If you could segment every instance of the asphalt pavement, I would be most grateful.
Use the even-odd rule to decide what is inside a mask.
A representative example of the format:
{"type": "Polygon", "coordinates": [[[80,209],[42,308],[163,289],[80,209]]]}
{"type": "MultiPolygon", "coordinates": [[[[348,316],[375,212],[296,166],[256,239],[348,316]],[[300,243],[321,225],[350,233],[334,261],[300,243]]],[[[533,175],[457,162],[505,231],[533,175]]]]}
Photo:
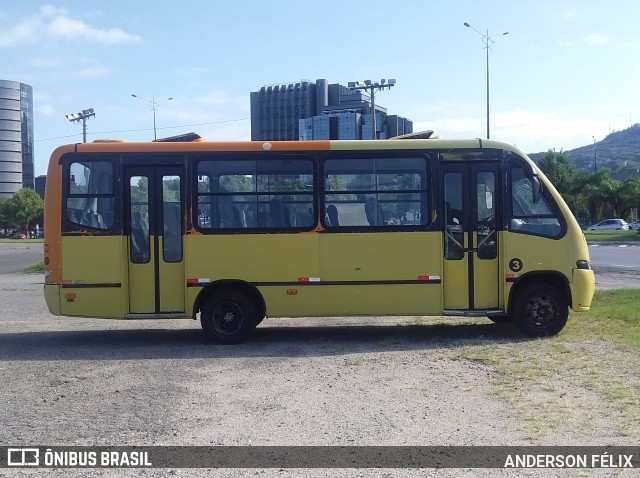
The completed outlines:
{"type": "Polygon", "coordinates": [[[0,274],[12,274],[18,272],[31,265],[39,263],[43,260],[43,245],[41,242],[19,241],[14,242],[0,242],[0,274]]]}

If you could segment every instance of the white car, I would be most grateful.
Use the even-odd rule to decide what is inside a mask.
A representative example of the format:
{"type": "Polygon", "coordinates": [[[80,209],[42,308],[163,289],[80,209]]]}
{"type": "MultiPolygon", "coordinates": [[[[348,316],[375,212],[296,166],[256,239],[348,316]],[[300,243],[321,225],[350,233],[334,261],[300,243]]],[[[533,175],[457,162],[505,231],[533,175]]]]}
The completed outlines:
{"type": "Polygon", "coordinates": [[[588,227],[588,230],[628,230],[630,227],[628,223],[622,219],[608,219],[600,222],[594,225],[588,227]]]}
{"type": "Polygon", "coordinates": [[[628,224],[630,229],[640,230],[640,220],[636,220],[628,224]]]}

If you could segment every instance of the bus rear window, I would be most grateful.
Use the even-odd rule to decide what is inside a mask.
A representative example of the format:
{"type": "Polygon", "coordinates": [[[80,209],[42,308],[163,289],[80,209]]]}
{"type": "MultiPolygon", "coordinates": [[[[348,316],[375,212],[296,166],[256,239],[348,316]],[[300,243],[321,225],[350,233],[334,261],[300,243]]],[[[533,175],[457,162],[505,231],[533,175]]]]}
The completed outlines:
{"type": "Polygon", "coordinates": [[[67,184],[66,217],[69,222],[81,226],[105,230],[113,227],[115,219],[113,172],[113,164],[108,161],[83,161],[83,162],[71,162],[68,169],[67,184]]]}

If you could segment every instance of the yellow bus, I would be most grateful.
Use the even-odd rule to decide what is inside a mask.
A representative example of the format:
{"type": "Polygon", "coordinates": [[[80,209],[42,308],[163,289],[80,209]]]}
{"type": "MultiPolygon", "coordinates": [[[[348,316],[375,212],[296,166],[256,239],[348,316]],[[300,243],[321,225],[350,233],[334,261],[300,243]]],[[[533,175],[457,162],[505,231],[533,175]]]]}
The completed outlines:
{"type": "Polygon", "coordinates": [[[565,325],[569,310],[588,311],[596,287],[585,237],[563,199],[534,163],[516,147],[492,140],[448,140],[429,137],[430,133],[398,139],[371,141],[216,142],[183,138],[145,143],[106,141],[61,146],[53,152],[47,174],[44,235],[46,304],[54,315],[112,318],[199,318],[204,331],[217,343],[235,343],[244,339],[265,317],[358,316],[404,315],[487,316],[495,322],[511,320],[526,336],[556,335],[565,325]]]}

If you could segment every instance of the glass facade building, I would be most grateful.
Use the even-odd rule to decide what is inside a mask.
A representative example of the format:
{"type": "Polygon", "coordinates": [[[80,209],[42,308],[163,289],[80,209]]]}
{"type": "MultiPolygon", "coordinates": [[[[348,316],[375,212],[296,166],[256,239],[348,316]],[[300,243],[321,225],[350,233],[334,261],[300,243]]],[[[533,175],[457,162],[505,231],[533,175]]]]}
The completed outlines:
{"type": "Polygon", "coordinates": [[[33,116],[33,95],[31,86],[13,81],[0,80],[0,197],[10,197],[22,187],[34,188],[34,139],[33,116]]]}
{"type": "Polygon", "coordinates": [[[352,90],[340,84],[328,84],[327,79],[320,79],[313,82],[304,79],[299,82],[265,86],[250,94],[251,106],[251,139],[255,141],[282,140],[371,139],[383,139],[413,132],[413,125],[412,121],[397,115],[388,115],[386,108],[376,104],[376,136],[372,133],[371,97],[361,90],[352,90]]]}
{"type": "Polygon", "coordinates": [[[261,87],[259,91],[250,93],[251,113],[251,140],[297,140],[299,136],[299,119],[308,118],[316,114],[316,84],[307,80],[301,80],[300,82],[266,86],[261,87]]]}

